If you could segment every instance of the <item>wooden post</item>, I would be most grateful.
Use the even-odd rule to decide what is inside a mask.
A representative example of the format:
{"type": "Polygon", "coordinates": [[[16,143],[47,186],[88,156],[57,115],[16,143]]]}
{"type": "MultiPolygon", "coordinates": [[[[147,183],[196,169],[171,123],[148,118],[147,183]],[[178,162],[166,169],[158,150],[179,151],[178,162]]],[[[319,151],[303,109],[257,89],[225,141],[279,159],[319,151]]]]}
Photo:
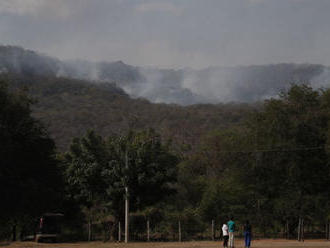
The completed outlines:
{"type": "Polygon", "coordinates": [[[299,216],[299,219],[297,231],[297,237],[298,235],[297,240],[300,241],[300,233],[301,235],[300,231],[301,225],[301,220],[299,216]]]}
{"type": "Polygon", "coordinates": [[[147,220],[147,240],[149,243],[150,239],[150,227],[149,220],[147,220]]]}
{"type": "Polygon", "coordinates": [[[325,237],[327,241],[328,239],[328,225],[326,222],[325,227],[325,237]]]}
{"type": "Polygon", "coordinates": [[[301,222],[301,239],[304,243],[304,220],[302,217],[301,222]]]}
{"type": "Polygon", "coordinates": [[[119,221],[118,226],[118,241],[121,242],[121,224],[119,221]]]}
{"type": "Polygon", "coordinates": [[[179,242],[183,241],[182,240],[181,231],[181,221],[179,221],[178,225],[179,223],[179,242]]]}
{"type": "Polygon", "coordinates": [[[91,241],[92,237],[92,224],[91,217],[89,217],[88,226],[88,241],[91,241]]]}
{"type": "Polygon", "coordinates": [[[211,238],[212,236],[212,240],[213,242],[215,238],[215,234],[214,225],[215,227],[214,223],[215,225],[214,220],[212,220],[211,229],[212,234],[211,238]]]}
{"type": "MultiPolygon", "coordinates": [[[[126,185],[125,188],[125,243],[128,243],[129,239],[129,196],[128,185],[126,185]]],[[[127,150],[126,148],[125,159],[125,167],[128,171],[128,157],[127,150]]],[[[128,176],[127,174],[126,176],[128,176]]]]}

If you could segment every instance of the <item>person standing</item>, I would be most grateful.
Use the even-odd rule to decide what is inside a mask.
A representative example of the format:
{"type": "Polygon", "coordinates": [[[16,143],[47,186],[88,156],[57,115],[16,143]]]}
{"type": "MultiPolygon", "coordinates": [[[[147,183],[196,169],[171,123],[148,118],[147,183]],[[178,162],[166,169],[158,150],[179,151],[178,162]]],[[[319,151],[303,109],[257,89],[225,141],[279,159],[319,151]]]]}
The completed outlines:
{"type": "Polygon", "coordinates": [[[228,238],[229,240],[228,231],[228,227],[226,223],[224,223],[222,227],[223,239],[223,247],[226,248],[228,247],[228,238]]]}
{"type": "Polygon", "coordinates": [[[252,228],[248,220],[247,220],[244,226],[244,232],[245,246],[246,248],[250,248],[251,242],[252,228]]]}
{"type": "Polygon", "coordinates": [[[227,222],[229,234],[229,246],[230,248],[234,248],[234,238],[235,226],[234,217],[231,217],[228,223],[227,222]]]}

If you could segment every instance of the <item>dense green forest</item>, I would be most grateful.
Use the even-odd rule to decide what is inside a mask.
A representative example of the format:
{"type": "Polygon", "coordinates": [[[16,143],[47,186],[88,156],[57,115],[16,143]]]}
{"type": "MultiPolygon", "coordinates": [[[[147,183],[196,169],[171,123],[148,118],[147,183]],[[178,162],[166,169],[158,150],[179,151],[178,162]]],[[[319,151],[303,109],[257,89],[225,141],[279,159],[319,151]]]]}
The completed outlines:
{"type": "Polygon", "coordinates": [[[254,105],[240,104],[196,105],[185,107],[175,105],[153,104],[143,99],[132,99],[113,84],[94,84],[72,79],[11,74],[2,74],[0,91],[0,132],[1,156],[0,179],[3,200],[1,206],[1,238],[11,238],[14,232],[23,233],[34,225],[34,220],[44,212],[62,212],[65,216],[67,239],[87,239],[85,226],[101,225],[105,239],[114,239],[116,231],[113,224],[123,220],[124,188],[128,185],[130,192],[132,226],[137,227],[147,219],[158,224],[158,233],[170,233],[176,220],[181,220],[186,226],[186,235],[206,229],[211,220],[216,220],[218,224],[227,220],[228,216],[234,215],[239,224],[250,218],[255,231],[264,235],[283,232],[283,228],[287,225],[291,234],[295,233],[298,219],[302,218],[311,225],[324,226],[329,220],[329,195],[330,177],[329,152],[330,90],[315,90],[306,85],[292,85],[289,90],[281,92],[278,97],[254,105]],[[113,223],[110,227],[103,223],[113,223]]]}

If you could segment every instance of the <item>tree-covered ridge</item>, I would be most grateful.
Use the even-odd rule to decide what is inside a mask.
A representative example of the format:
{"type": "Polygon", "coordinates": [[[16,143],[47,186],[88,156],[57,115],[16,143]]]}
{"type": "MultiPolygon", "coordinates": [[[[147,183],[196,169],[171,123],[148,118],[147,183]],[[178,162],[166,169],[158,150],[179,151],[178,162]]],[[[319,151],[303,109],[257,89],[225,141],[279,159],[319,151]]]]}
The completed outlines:
{"type": "Polygon", "coordinates": [[[85,81],[64,78],[46,77],[30,77],[13,74],[7,74],[2,76],[8,80],[12,88],[26,88],[31,96],[37,100],[33,107],[33,115],[46,124],[59,149],[64,151],[69,145],[72,138],[81,136],[89,129],[93,129],[105,137],[113,134],[124,133],[131,128],[137,129],[154,128],[166,139],[172,139],[177,146],[195,146],[203,134],[215,128],[225,127],[240,122],[254,108],[247,104],[194,105],[185,107],[177,105],[154,104],[144,99],[132,99],[113,83],[91,84],[85,81]]]}

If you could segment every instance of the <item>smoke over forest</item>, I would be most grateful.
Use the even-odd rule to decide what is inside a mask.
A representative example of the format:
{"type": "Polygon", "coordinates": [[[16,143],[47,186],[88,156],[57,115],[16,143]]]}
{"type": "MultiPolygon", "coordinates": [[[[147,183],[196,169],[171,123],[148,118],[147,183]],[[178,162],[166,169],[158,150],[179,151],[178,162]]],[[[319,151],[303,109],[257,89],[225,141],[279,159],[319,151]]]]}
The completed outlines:
{"type": "Polygon", "coordinates": [[[36,75],[62,77],[87,80],[94,83],[103,82],[115,83],[119,87],[123,89],[131,96],[135,98],[146,98],[152,102],[163,103],[173,103],[183,105],[202,103],[241,102],[254,102],[277,96],[279,92],[289,88],[291,84],[309,84],[316,89],[329,86],[330,78],[330,68],[322,65],[308,64],[282,64],[228,67],[210,67],[198,70],[189,68],[179,69],[161,69],[154,67],[143,67],[128,65],[121,61],[111,62],[92,62],[79,60],[63,61],[18,47],[8,46],[0,46],[0,73],[10,72],[29,75],[36,75]]]}
{"type": "MultiPolygon", "coordinates": [[[[266,247],[307,247],[310,243],[293,243],[293,239],[318,239],[318,247],[326,247],[324,238],[330,240],[330,25],[330,0],[0,0],[0,246],[36,246],[32,243],[14,242],[27,240],[66,242],[59,246],[90,247],[99,244],[103,247],[127,246],[118,242],[136,241],[139,247],[151,246],[160,241],[162,248],[174,240],[173,248],[192,240],[203,242],[186,244],[198,247],[214,247],[220,245],[219,227],[232,216],[238,228],[236,247],[243,247],[241,233],[245,234],[246,241],[251,237],[273,239],[266,247]],[[63,219],[63,225],[48,222],[50,216],[63,219]]],[[[265,247],[256,240],[252,247],[265,247]]]]}

